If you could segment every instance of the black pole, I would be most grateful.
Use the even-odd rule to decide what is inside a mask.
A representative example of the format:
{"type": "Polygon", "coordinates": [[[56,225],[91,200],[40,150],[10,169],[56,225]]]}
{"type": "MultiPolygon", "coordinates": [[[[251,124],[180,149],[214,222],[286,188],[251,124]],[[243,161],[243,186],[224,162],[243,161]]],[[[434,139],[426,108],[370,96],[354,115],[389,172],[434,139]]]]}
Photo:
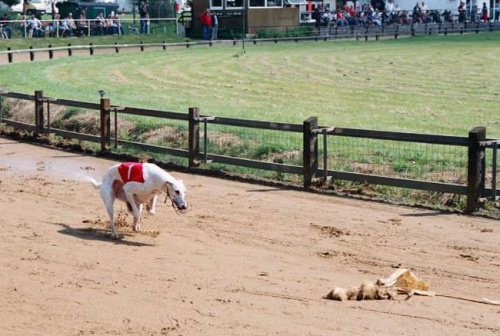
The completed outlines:
{"type": "Polygon", "coordinates": [[[242,41],[242,49],[243,53],[246,53],[245,46],[245,36],[246,18],[246,1],[248,0],[243,0],[243,4],[242,23],[242,34],[243,32],[242,41]]]}

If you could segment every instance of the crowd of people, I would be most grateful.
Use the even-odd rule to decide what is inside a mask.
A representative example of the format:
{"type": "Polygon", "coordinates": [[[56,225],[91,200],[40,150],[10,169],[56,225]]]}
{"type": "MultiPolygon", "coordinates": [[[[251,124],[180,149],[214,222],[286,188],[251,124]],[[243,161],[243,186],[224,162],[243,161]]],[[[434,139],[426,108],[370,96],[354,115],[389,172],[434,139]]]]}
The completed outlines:
{"type": "MultiPolygon", "coordinates": [[[[317,6],[314,12],[316,27],[318,30],[322,26],[338,25],[336,26],[359,25],[405,24],[446,23],[456,22],[463,23],[467,22],[467,10],[465,2],[461,2],[455,13],[458,13],[458,17],[450,10],[430,10],[424,1],[416,3],[412,10],[400,10],[398,5],[394,4],[394,0],[388,0],[385,2],[381,1],[379,7],[375,7],[370,4],[364,4],[356,10],[352,1],[347,1],[347,4],[336,10],[331,10],[327,7],[323,7],[321,4],[317,6]]],[[[485,22],[499,21],[500,11],[500,0],[497,0],[494,12],[494,17],[490,17],[486,3],[483,3],[481,10],[471,11],[469,21],[474,22],[482,21],[485,22]]]]}
{"type": "MultiPolygon", "coordinates": [[[[468,21],[500,22],[500,0],[496,0],[495,7],[491,9],[494,15],[490,16],[489,8],[484,1],[481,8],[467,8],[465,2],[461,2],[456,11],[446,10],[430,10],[425,2],[416,2],[412,10],[401,10],[393,0],[383,0],[375,1],[373,5],[366,3],[355,9],[353,0],[347,0],[345,4],[336,10],[332,10],[328,7],[321,4],[316,5],[314,13],[315,23],[318,30],[323,26],[375,25],[445,23],[464,23],[468,21]]],[[[71,12],[63,19],[56,13],[53,20],[40,21],[33,13],[29,18],[23,16],[19,23],[21,37],[62,37],[96,35],[124,35],[124,30],[119,15],[112,12],[106,18],[102,12],[94,19],[87,19],[84,8],[79,18],[75,20],[71,12]]],[[[203,40],[217,40],[219,20],[216,12],[211,13],[208,7],[198,18],[202,26],[203,40]]],[[[149,11],[147,2],[142,1],[139,6],[140,24],[140,30],[132,28],[131,33],[149,34],[149,11]]],[[[12,22],[5,13],[0,20],[0,38],[12,38],[13,33],[12,22]]]]}
{"type": "MultiPolygon", "coordinates": [[[[83,10],[78,19],[74,19],[72,13],[68,13],[66,17],[62,19],[58,13],[56,13],[53,20],[41,20],[33,14],[27,17],[22,15],[21,20],[11,21],[5,13],[0,20],[0,28],[1,38],[11,39],[13,32],[12,23],[16,22],[19,29],[20,36],[29,38],[52,37],[70,37],[75,36],[80,37],[92,35],[124,35],[124,30],[119,15],[111,12],[106,18],[102,12],[94,19],[86,19],[85,14],[83,10]]],[[[149,16],[143,25],[141,17],[141,29],[144,28],[144,32],[148,33],[148,28],[149,16]]]]}

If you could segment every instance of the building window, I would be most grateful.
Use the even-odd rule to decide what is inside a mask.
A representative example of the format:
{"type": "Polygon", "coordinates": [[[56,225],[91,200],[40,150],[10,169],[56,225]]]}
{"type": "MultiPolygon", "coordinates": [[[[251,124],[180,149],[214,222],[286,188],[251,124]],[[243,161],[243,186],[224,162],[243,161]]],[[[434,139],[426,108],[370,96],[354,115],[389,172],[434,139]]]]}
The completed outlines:
{"type": "Polygon", "coordinates": [[[210,9],[222,9],[222,0],[210,0],[210,9]]]}
{"type": "Polygon", "coordinates": [[[232,9],[243,8],[243,0],[226,0],[226,9],[232,9]]]}
{"type": "Polygon", "coordinates": [[[250,0],[250,5],[248,6],[253,7],[265,7],[266,0],[250,0]]]}
{"type": "Polygon", "coordinates": [[[249,0],[249,6],[252,7],[282,7],[282,0],[249,0]]]}

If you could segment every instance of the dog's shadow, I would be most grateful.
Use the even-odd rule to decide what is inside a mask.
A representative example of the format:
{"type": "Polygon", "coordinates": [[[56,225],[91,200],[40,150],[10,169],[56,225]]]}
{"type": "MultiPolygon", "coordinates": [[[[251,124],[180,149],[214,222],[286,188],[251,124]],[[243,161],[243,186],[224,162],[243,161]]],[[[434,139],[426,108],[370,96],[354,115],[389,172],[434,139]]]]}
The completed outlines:
{"type": "Polygon", "coordinates": [[[58,231],[58,233],[79,238],[80,239],[100,241],[107,242],[120,245],[135,246],[154,246],[154,244],[145,243],[126,240],[127,237],[133,237],[134,235],[127,233],[119,233],[119,239],[112,239],[108,230],[91,227],[83,228],[74,228],[66,224],[62,223],[50,223],[63,227],[63,229],[58,231]]]}

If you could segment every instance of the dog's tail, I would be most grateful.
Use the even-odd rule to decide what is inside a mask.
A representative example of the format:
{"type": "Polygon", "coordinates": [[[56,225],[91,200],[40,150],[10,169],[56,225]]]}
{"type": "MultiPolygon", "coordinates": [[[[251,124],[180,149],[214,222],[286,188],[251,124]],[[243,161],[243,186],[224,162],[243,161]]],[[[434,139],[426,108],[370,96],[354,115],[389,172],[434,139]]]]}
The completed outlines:
{"type": "Polygon", "coordinates": [[[90,177],[86,177],[86,180],[92,184],[96,189],[99,189],[101,187],[102,183],[98,183],[94,178],[90,177]]]}

